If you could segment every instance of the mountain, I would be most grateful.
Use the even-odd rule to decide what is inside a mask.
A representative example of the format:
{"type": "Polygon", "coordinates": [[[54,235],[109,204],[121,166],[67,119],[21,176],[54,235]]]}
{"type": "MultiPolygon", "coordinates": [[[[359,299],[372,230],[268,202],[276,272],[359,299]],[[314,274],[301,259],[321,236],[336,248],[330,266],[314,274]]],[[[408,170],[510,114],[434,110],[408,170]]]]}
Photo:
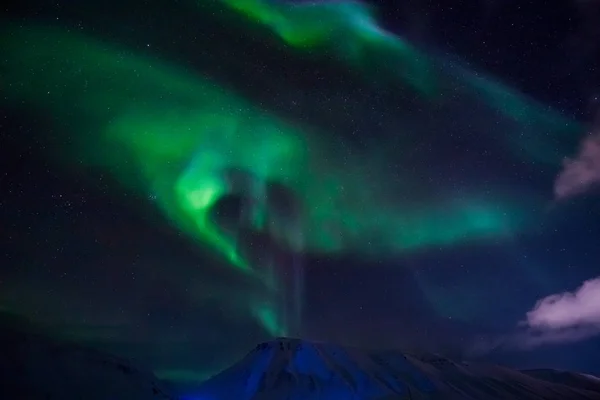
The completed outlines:
{"type": "MultiPolygon", "coordinates": [[[[590,375],[545,369],[517,371],[498,366],[479,363],[456,362],[433,354],[410,354],[397,351],[364,350],[330,344],[306,342],[298,339],[281,338],[259,345],[239,362],[205,382],[197,390],[180,399],[185,400],[357,399],[365,400],[430,399],[524,399],[553,400],[600,399],[600,379],[590,375]]],[[[152,374],[139,370],[126,361],[106,354],[57,340],[31,331],[28,326],[12,323],[8,326],[0,320],[0,399],[51,400],[77,399],[128,400],[164,400],[175,399],[167,394],[162,385],[152,374]]]]}
{"type": "Polygon", "coordinates": [[[207,381],[186,399],[253,400],[288,399],[362,399],[392,400],[401,399],[543,399],[547,400],[584,399],[600,399],[600,379],[588,375],[548,370],[517,371],[495,365],[476,363],[457,362],[434,355],[413,355],[396,351],[370,351],[328,344],[306,342],[296,339],[280,338],[259,345],[240,361],[207,381]]]}
{"type": "Polygon", "coordinates": [[[96,351],[57,340],[41,334],[32,332],[32,328],[22,321],[0,316],[0,393],[0,399],[55,400],[78,399],[97,400],[168,400],[173,398],[167,395],[161,384],[152,374],[138,370],[127,361],[96,351]]]}

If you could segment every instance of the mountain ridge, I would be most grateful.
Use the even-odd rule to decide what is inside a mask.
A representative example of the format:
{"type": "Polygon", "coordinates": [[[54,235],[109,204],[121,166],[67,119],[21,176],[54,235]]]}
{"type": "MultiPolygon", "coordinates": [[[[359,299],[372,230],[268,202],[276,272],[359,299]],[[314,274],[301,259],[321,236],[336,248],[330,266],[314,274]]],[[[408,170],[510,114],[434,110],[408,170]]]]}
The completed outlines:
{"type": "Polygon", "coordinates": [[[168,400],[173,398],[168,394],[163,384],[150,372],[139,369],[126,359],[94,349],[56,338],[43,332],[33,324],[21,317],[0,313],[0,398],[11,398],[37,400],[83,398],[90,400],[96,399],[127,400],[144,399],[168,400]]]}
{"type": "Polygon", "coordinates": [[[190,399],[243,399],[247,400],[290,399],[328,399],[335,398],[393,400],[402,399],[557,399],[600,399],[600,380],[581,374],[547,370],[519,371],[491,364],[455,361],[433,354],[410,354],[399,351],[367,350],[324,343],[310,342],[292,338],[279,338],[259,344],[237,363],[206,381],[190,399]]]}

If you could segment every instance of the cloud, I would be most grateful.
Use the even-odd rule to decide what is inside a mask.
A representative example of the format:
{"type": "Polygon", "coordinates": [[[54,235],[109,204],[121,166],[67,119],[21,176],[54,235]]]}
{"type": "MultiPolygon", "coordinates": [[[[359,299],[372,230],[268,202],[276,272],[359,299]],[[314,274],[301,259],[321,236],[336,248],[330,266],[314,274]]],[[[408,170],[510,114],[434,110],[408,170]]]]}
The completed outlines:
{"type": "Polygon", "coordinates": [[[519,325],[517,331],[507,335],[492,337],[482,337],[474,341],[466,353],[471,356],[479,356],[501,349],[509,350],[513,349],[524,350],[532,349],[544,345],[577,342],[600,334],[600,277],[586,281],[574,291],[555,294],[540,299],[530,311],[526,313],[526,318],[519,325]]]}
{"type": "Polygon", "coordinates": [[[527,318],[526,322],[529,327],[536,329],[546,330],[551,329],[562,329],[585,325],[592,325],[600,327],[600,277],[585,282],[575,291],[552,295],[538,301],[533,309],[527,313],[527,318]]]}
{"type": "Polygon", "coordinates": [[[584,192],[593,186],[600,183],[600,129],[598,131],[585,137],[581,144],[579,152],[574,159],[566,159],[563,164],[563,168],[555,180],[554,189],[555,195],[557,200],[564,199],[584,192]]]}
{"type": "Polygon", "coordinates": [[[517,334],[512,341],[519,347],[535,347],[543,344],[572,342],[582,340],[600,334],[600,277],[586,281],[574,291],[555,294],[546,297],[538,301],[533,308],[526,315],[526,319],[520,325],[526,329],[517,334]]]}

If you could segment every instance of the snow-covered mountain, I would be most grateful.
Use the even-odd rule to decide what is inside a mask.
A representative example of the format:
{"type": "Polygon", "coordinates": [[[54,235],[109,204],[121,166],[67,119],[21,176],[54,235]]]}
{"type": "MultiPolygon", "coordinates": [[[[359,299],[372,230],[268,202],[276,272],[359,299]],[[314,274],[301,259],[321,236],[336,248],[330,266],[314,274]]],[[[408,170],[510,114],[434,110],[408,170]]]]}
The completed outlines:
{"type": "Polygon", "coordinates": [[[191,400],[255,400],[362,399],[394,400],[399,399],[548,399],[564,400],[571,399],[600,399],[600,380],[588,375],[547,370],[518,371],[494,365],[458,362],[434,355],[413,355],[396,351],[368,351],[328,344],[314,343],[293,339],[282,338],[261,344],[240,361],[204,383],[197,391],[185,398],[191,400]]]}
{"type": "Polygon", "coordinates": [[[124,360],[100,352],[55,340],[43,335],[24,330],[11,328],[0,322],[0,399],[13,400],[67,400],[71,399],[100,400],[165,400],[174,399],[167,395],[160,382],[150,373],[140,371],[124,360]]]}
{"type": "MultiPolygon", "coordinates": [[[[546,399],[551,400],[600,399],[600,379],[589,375],[545,369],[518,371],[498,366],[475,363],[456,362],[439,356],[410,354],[397,351],[369,351],[329,344],[308,342],[297,339],[280,338],[259,345],[240,361],[204,383],[198,389],[180,400],[293,400],[332,399],[381,400],[414,399],[546,399]]],[[[57,400],[73,399],[100,400],[165,400],[172,399],[158,380],[150,373],[140,371],[125,360],[27,331],[7,328],[0,323],[0,399],[57,400]]]]}

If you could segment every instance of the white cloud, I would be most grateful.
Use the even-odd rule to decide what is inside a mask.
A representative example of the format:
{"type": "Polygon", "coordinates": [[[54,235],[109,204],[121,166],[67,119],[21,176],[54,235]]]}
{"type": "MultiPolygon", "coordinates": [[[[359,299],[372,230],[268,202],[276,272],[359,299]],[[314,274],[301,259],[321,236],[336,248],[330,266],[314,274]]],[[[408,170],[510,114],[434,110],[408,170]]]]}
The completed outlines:
{"type": "Polygon", "coordinates": [[[573,292],[565,292],[551,295],[539,300],[531,310],[526,313],[526,319],[519,324],[519,329],[512,334],[489,338],[481,338],[473,343],[468,353],[476,356],[488,353],[497,349],[530,349],[544,345],[575,342],[583,340],[600,334],[600,276],[585,282],[573,292]]]}
{"type": "Polygon", "coordinates": [[[557,330],[589,325],[600,327],[600,277],[584,282],[578,289],[573,292],[566,292],[549,296],[538,301],[533,309],[527,313],[526,323],[530,328],[544,330],[557,330]]]}
{"type": "Polygon", "coordinates": [[[581,144],[579,152],[575,159],[566,159],[563,165],[563,169],[556,178],[554,186],[555,195],[558,200],[562,199],[585,192],[588,189],[593,185],[600,183],[600,131],[585,137],[581,144]]]}
{"type": "Polygon", "coordinates": [[[600,334],[600,277],[586,281],[573,292],[566,292],[550,295],[538,301],[532,310],[526,313],[526,320],[521,323],[526,331],[519,332],[511,342],[520,347],[535,347],[543,344],[572,342],[582,340],[600,334]]]}

